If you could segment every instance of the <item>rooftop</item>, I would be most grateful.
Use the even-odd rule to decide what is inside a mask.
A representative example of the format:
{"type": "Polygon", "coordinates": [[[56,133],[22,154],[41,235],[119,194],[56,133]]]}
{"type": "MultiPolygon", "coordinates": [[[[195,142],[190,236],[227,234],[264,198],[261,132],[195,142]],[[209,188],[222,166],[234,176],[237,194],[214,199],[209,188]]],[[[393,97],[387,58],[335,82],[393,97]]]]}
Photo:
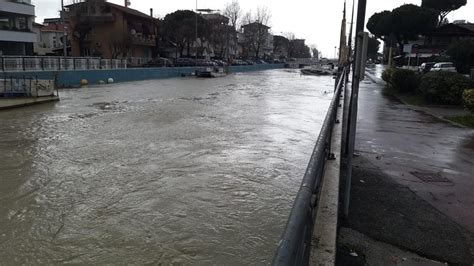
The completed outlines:
{"type": "MultiPolygon", "coordinates": [[[[151,18],[150,15],[144,13],[137,10],[126,7],[105,1],[104,4],[105,4],[122,12],[127,14],[143,18],[149,19],[151,18]]],[[[81,1],[83,2],[74,3],[70,5],[65,6],[69,8],[70,8],[75,6],[84,4],[88,1],[81,1]]]]}

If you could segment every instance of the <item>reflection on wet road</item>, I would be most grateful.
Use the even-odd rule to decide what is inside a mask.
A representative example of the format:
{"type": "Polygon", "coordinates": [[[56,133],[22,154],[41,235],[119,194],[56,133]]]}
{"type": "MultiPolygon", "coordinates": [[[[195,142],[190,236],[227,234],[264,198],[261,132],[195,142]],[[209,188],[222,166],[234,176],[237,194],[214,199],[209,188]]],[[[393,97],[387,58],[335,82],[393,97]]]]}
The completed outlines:
{"type": "Polygon", "coordinates": [[[93,263],[98,264],[171,264],[264,264],[270,262],[308,161],[332,94],[333,80],[327,77],[304,77],[293,71],[276,70],[232,75],[225,78],[201,80],[190,78],[147,81],[61,91],[62,102],[0,112],[0,257],[5,264],[93,263]]]}

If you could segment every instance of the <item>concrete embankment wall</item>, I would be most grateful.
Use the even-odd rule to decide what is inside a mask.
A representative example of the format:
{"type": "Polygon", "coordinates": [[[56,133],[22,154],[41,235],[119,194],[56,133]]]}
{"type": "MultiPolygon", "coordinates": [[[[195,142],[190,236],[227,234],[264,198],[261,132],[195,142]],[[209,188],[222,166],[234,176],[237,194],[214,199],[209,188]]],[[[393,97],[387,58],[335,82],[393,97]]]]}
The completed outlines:
{"type": "MultiPolygon", "coordinates": [[[[110,77],[116,82],[122,82],[155,79],[160,79],[185,76],[189,76],[197,69],[203,69],[203,67],[170,67],[166,68],[133,68],[125,69],[103,70],[82,70],[60,71],[11,72],[9,73],[0,73],[0,76],[11,77],[9,76],[32,77],[39,79],[52,79],[57,78],[59,87],[76,87],[80,86],[80,82],[83,78],[88,81],[90,85],[97,84],[101,81],[107,81],[110,77]]],[[[230,72],[234,73],[241,72],[257,71],[283,68],[284,64],[260,64],[262,65],[240,66],[230,66],[230,72]]]]}

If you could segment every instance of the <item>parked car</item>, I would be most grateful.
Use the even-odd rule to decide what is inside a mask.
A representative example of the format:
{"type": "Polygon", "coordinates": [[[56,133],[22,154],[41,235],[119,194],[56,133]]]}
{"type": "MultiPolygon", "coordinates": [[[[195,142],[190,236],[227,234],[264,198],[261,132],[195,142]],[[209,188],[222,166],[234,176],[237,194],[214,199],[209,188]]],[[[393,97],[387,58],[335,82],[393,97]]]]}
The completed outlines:
{"type": "Polygon", "coordinates": [[[195,60],[195,65],[198,66],[217,66],[217,64],[211,60],[205,59],[199,59],[195,60]]]}
{"type": "Polygon", "coordinates": [[[222,60],[212,60],[212,62],[216,64],[218,66],[227,66],[227,63],[222,60]]]}
{"type": "Polygon", "coordinates": [[[240,59],[237,59],[233,61],[232,64],[232,65],[237,66],[243,65],[247,65],[248,64],[244,61],[240,59]]]}
{"type": "Polygon", "coordinates": [[[425,73],[429,72],[436,63],[434,62],[425,62],[427,63],[423,63],[419,66],[418,71],[420,73],[425,73]]]}
{"type": "Polygon", "coordinates": [[[179,67],[191,66],[195,66],[196,64],[195,60],[191,58],[179,58],[177,59],[176,60],[175,65],[179,67]]]}
{"type": "Polygon", "coordinates": [[[173,67],[174,65],[172,61],[166,58],[156,58],[144,64],[143,67],[173,67]]]}
{"type": "Polygon", "coordinates": [[[442,71],[453,72],[457,72],[455,66],[454,68],[454,64],[451,62],[440,62],[442,63],[437,63],[432,67],[430,71],[434,72],[435,71],[442,71]]]}

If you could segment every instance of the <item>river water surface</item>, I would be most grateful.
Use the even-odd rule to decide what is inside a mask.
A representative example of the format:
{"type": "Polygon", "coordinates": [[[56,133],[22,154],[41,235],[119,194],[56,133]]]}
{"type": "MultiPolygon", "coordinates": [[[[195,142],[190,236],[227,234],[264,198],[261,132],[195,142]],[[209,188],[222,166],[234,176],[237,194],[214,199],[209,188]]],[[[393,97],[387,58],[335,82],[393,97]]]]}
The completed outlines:
{"type": "Polygon", "coordinates": [[[329,77],[307,77],[289,69],[236,74],[218,79],[181,78],[135,82],[60,91],[61,102],[0,112],[0,265],[61,263],[84,264],[225,264],[258,265],[270,263],[288,216],[332,96],[333,80],[329,77]]]}

